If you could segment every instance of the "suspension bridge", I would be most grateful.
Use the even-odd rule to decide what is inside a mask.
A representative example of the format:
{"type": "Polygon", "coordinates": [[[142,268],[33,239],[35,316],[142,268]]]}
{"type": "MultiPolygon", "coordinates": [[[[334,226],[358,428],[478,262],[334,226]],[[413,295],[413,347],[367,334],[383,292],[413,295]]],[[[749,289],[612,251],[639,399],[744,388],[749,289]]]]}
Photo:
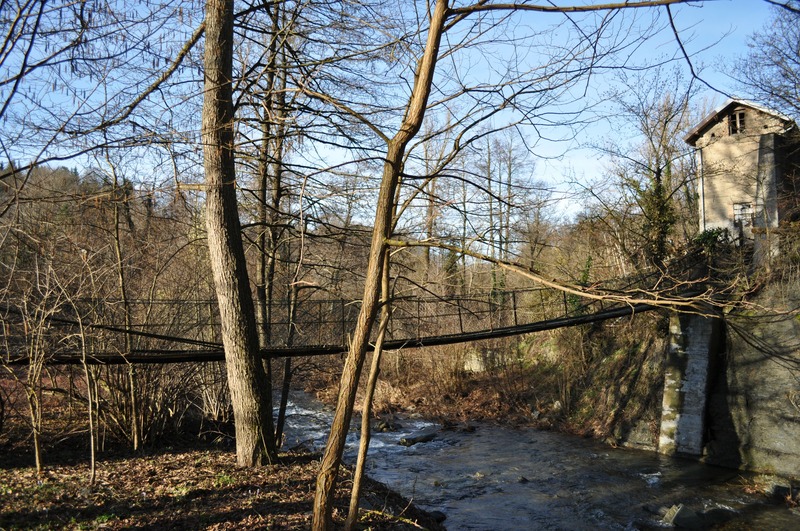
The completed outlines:
{"type": "MultiPolygon", "coordinates": [[[[86,300],[74,302],[70,307],[43,317],[40,313],[32,316],[9,306],[0,309],[4,316],[2,362],[8,365],[25,365],[37,357],[46,364],[153,364],[224,361],[216,300],[142,300],[130,301],[86,300]],[[127,312],[130,326],[114,324],[127,321],[123,312],[127,312]]],[[[535,288],[422,298],[398,298],[390,301],[392,310],[383,349],[390,350],[447,345],[512,336],[621,318],[652,310],[657,306],[646,303],[628,304],[585,299],[550,288],[535,288]]],[[[346,353],[361,301],[334,299],[308,299],[289,304],[274,304],[271,310],[269,347],[260,350],[262,358],[333,355],[346,353]]]]}

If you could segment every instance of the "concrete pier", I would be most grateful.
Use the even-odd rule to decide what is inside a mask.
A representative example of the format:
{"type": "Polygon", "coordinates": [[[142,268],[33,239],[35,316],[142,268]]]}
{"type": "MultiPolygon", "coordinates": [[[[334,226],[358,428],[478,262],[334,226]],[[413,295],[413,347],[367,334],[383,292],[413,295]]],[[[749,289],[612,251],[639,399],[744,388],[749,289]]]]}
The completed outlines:
{"type": "Polygon", "coordinates": [[[703,453],[705,426],[706,401],[708,396],[710,357],[713,351],[719,324],[716,319],[695,315],[685,315],[673,314],[670,319],[670,343],[665,372],[661,422],[658,448],[659,452],[668,455],[678,454],[690,456],[699,456],[703,453]]]}

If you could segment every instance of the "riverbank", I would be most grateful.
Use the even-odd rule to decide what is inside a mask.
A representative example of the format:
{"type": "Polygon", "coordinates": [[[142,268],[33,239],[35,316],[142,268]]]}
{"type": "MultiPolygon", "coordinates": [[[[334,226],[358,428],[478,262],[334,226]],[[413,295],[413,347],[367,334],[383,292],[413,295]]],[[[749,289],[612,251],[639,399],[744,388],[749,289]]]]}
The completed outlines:
{"type": "MultiPolygon", "coordinates": [[[[302,452],[284,453],[280,464],[253,469],[237,468],[233,451],[210,444],[195,442],[133,454],[125,451],[107,452],[98,460],[96,482],[91,486],[88,453],[74,445],[60,445],[46,453],[47,465],[42,476],[37,476],[31,457],[22,449],[4,449],[0,472],[0,529],[239,529],[304,530],[310,528],[316,475],[319,463],[319,455],[302,452]]],[[[367,479],[362,498],[362,517],[358,528],[396,530],[443,529],[433,518],[381,484],[367,479]]],[[[349,501],[350,471],[344,470],[335,495],[334,520],[343,523],[349,501]]]]}
{"type": "MultiPolygon", "coordinates": [[[[654,312],[612,322],[543,332],[522,337],[412,350],[384,352],[380,377],[374,397],[373,410],[375,415],[390,419],[393,415],[422,417],[445,425],[453,423],[486,422],[509,427],[532,427],[594,438],[611,444],[654,450],[658,442],[664,375],[664,361],[667,344],[668,320],[666,315],[654,312]]],[[[333,361],[329,367],[321,364],[302,376],[303,389],[328,405],[335,404],[341,370],[338,361],[333,361]]],[[[360,389],[355,410],[361,411],[363,395],[360,389]]]]}

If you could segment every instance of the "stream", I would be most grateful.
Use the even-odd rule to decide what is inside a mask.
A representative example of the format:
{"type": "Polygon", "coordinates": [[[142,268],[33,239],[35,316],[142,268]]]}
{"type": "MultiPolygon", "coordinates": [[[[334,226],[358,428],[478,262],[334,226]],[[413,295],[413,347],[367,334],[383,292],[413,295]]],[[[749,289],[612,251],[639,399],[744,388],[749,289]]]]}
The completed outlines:
{"type": "MultiPolygon", "coordinates": [[[[747,494],[745,487],[755,476],[742,472],[632,449],[612,448],[597,441],[529,428],[514,429],[474,422],[472,432],[439,430],[433,440],[407,447],[399,444],[401,438],[439,428],[433,423],[416,419],[400,419],[398,431],[372,434],[366,474],[407,497],[423,509],[445,513],[444,525],[451,530],[576,529],[656,529],[673,527],[663,522],[660,511],[682,503],[685,509],[676,521],[693,528],[800,530],[800,513],[758,494],[747,494]]],[[[331,411],[303,394],[294,395],[287,411],[287,449],[300,444],[322,451],[330,427],[331,411]]],[[[360,419],[355,419],[348,437],[344,460],[355,463],[360,419]]]]}

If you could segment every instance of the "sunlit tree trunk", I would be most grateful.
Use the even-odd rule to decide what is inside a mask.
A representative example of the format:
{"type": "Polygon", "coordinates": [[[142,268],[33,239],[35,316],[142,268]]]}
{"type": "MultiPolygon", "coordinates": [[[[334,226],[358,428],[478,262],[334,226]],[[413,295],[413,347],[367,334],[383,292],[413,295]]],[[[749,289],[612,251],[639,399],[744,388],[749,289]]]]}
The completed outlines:
{"type": "Polygon", "coordinates": [[[378,308],[385,256],[388,251],[386,241],[391,236],[392,220],[396,199],[396,193],[406,147],[420,129],[431,88],[441,40],[449,7],[447,1],[437,1],[432,13],[425,50],[417,65],[413,90],[406,106],[406,112],[399,130],[387,144],[387,150],[377,204],[361,309],[358,316],[349,351],[343,370],[335,415],[317,479],[312,527],[316,531],[329,529],[331,524],[333,493],[347,433],[352,415],[360,374],[366,354],[366,348],[378,308]]]}
{"type": "Polygon", "coordinates": [[[259,341],[253,301],[248,280],[235,187],[234,140],[234,112],[232,95],[233,0],[208,0],[206,5],[205,84],[202,126],[206,183],[206,217],[210,260],[218,299],[229,386],[235,421],[237,462],[241,466],[252,466],[275,461],[277,454],[272,420],[271,389],[259,356],[259,341]]]}
{"type": "Polygon", "coordinates": [[[81,364],[83,369],[87,390],[86,394],[88,409],[88,422],[90,449],[90,469],[89,484],[94,485],[96,478],[96,455],[97,435],[95,409],[95,404],[97,404],[95,380],[94,374],[87,362],[87,344],[89,340],[83,325],[83,321],[78,312],[76,312],[80,330],[81,360],[81,364]]]}
{"type": "Polygon", "coordinates": [[[362,422],[360,436],[359,448],[356,465],[353,475],[353,486],[351,490],[351,497],[348,515],[345,524],[345,531],[352,531],[358,517],[359,503],[361,487],[371,435],[371,422],[372,402],[380,371],[380,366],[386,332],[391,315],[390,294],[390,255],[386,252],[383,272],[381,317],[364,398],[362,412],[362,422]]]}
{"type": "MultiPolygon", "coordinates": [[[[112,165],[113,181],[112,193],[113,205],[113,233],[119,293],[122,302],[125,326],[124,343],[124,350],[126,355],[130,354],[132,347],[130,331],[132,326],[131,309],[128,295],[120,228],[121,217],[120,208],[120,201],[127,200],[125,193],[119,186],[119,179],[112,165]]],[[[130,433],[131,443],[134,451],[138,450],[141,444],[141,426],[136,385],[136,370],[134,364],[127,364],[127,371],[128,390],[130,402],[130,433]]]]}

